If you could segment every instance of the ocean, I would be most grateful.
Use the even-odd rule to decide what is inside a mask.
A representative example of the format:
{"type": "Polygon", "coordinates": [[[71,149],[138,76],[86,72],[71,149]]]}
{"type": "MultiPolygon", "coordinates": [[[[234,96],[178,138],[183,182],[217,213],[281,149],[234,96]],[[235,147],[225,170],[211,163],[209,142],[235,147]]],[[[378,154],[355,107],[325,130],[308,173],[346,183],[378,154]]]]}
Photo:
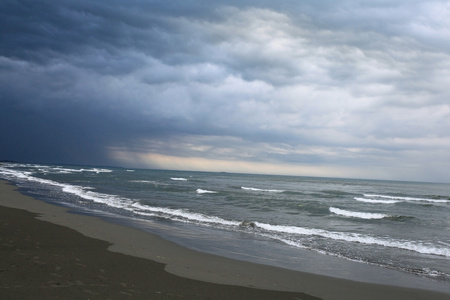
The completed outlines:
{"type": "Polygon", "coordinates": [[[0,177],[16,184],[22,191],[38,199],[70,208],[72,212],[100,216],[109,221],[140,228],[159,235],[189,248],[232,258],[353,280],[413,287],[450,292],[450,184],[308,177],[198,172],[58,165],[3,163],[0,167],[0,177]]]}

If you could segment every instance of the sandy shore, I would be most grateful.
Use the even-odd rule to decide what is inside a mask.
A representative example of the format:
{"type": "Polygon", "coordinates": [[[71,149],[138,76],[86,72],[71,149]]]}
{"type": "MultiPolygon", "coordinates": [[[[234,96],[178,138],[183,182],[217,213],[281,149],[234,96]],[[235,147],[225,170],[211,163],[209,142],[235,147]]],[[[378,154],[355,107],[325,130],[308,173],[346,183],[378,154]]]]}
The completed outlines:
{"type": "Polygon", "coordinates": [[[123,299],[127,298],[144,299],[322,299],[330,300],[337,299],[449,299],[450,295],[436,292],[356,282],[233,260],[187,249],[143,231],[107,222],[95,217],[69,213],[65,208],[45,203],[17,192],[14,186],[0,180],[0,299],[123,299]]]}

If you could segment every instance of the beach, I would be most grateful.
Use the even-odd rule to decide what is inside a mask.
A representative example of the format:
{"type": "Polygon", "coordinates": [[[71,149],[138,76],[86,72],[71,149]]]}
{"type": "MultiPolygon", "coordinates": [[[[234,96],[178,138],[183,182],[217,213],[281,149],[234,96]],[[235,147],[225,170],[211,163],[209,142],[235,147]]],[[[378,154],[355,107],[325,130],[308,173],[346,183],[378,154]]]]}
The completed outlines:
{"type": "Polygon", "coordinates": [[[410,299],[448,299],[449,294],[392,286],[365,283],[306,273],[225,258],[188,249],[144,231],[104,221],[100,218],[82,214],[71,213],[67,208],[50,204],[22,194],[12,185],[5,181],[0,181],[0,249],[2,258],[0,264],[0,299],[7,299],[222,299],[410,299]]]}

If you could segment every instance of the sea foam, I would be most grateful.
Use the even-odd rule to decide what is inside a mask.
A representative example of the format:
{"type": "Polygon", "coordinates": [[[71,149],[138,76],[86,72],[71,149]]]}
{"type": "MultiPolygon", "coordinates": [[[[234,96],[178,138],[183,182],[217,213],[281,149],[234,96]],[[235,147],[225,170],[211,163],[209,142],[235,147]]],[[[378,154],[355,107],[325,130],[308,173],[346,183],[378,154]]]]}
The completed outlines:
{"type": "Polygon", "coordinates": [[[286,238],[285,233],[289,236],[291,241],[296,239],[291,235],[319,236],[334,240],[339,240],[348,242],[352,242],[370,245],[376,245],[412,251],[419,253],[450,257],[450,249],[445,247],[440,247],[430,244],[405,240],[400,240],[378,237],[356,233],[346,232],[336,232],[319,229],[308,228],[293,226],[275,225],[257,222],[255,222],[256,226],[265,230],[274,238],[282,241],[286,238]],[[280,236],[277,234],[279,233],[283,234],[280,236]]]}
{"type": "Polygon", "coordinates": [[[106,194],[90,191],[92,188],[61,183],[51,180],[35,177],[31,175],[31,172],[22,172],[3,168],[0,170],[0,174],[7,175],[17,178],[26,180],[31,182],[35,182],[43,184],[60,188],[62,192],[75,195],[83,199],[93,201],[93,202],[105,204],[112,207],[119,208],[123,208],[127,206],[129,199],[123,198],[113,195],[106,194]]]}
{"type": "Polygon", "coordinates": [[[367,203],[382,204],[393,204],[401,202],[401,201],[394,200],[390,200],[372,199],[362,198],[358,197],[354,197],[355,200],[358,201],[367,203]]]}
{"type": "Polygon", "coordinates": [[[442,199],[419,198],[411,197],[394,196],[386,195],[366,194],[365,195],[364,193],[364,197],[375,198],[390,199],[404,201],[411,202],[418,201],[427,202],[442,203],[446,203],[450,202],[450,200],[442,199]]]}
{"type": "Polygon", "coordinates": [[[237,226],[240,224],[239,222],[226,220],[219,217],[205,215],[200,213],[189,212],[189,211],[182,209],[174,209],[162,207],[156,207],[143,204],[136,202],[131,205],[140,211],[139,212],[151,213],[155,213],[159,216],[174,220],[190,223],[200,223],[204,225],[213,225],[215,224],[233,226],[237,226]]]}
{"type": "Polygon", "coordinates": [[[241,187],[241,189],[246,190],[260,192],[265,192],[280,193],[284,192],[284,190],[270,189],[263,189],[248,187],[241,187]]]}
{"type": "Polygon", "coordinates": [[[195,191],[199,194],[211,193],[214,194],[214,193],[218,193],[219,192],[207,190],[201,189],[200,188],[195,191]]]}
{"type": "Polygon", "coordinates": [[[341,216],[357,218],[366,219],[382,219],[388,217],[389,217],[389,215],[377,213],[369,213],[363,212],[349,211],[333,207],[329,207],[329,211],[337,215],[341,215],[341,216]]]}

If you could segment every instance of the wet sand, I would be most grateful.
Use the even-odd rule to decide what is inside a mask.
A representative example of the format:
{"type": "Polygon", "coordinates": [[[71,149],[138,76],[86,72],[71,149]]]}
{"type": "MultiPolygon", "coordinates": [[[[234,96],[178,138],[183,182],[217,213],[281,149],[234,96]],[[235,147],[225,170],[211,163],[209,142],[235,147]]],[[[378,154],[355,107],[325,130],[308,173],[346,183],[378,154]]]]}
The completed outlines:
{"type": "Polygon", "coordinates": [[[209,299],[359,299],[449,299],[450,295],[436,292],[356,282],[234,260],[187,249],[150,233],[104,221],[100,218],[67,212],[66,208],[50,204],[19,193],[16,188],[4,181],[0,181],[0,299],[209,299]]]}

